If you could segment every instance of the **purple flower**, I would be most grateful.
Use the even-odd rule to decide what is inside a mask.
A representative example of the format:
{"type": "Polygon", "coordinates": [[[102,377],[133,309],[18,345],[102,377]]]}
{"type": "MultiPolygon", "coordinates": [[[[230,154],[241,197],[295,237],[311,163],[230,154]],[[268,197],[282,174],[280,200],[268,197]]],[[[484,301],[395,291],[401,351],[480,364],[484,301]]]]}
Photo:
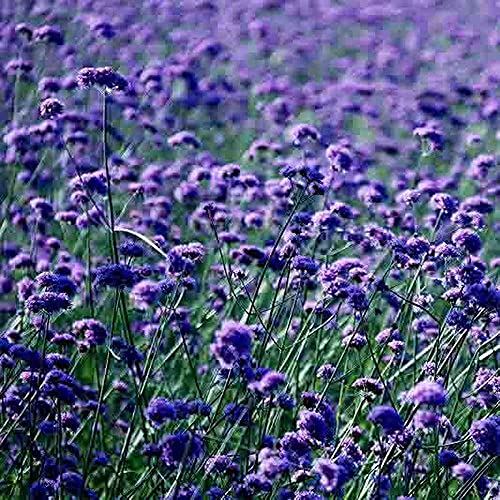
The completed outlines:
{"type": "Polygon", "coordinates": [[[119,248],[120,252],[123,256],[132,257],[140,257],[144,255],[144,251],[143,247],[139,244],[133,241],[126,241],[121,244],[119,248]]]}
{"type": "Polygon", "coordinates": [[[453,466],[452,467],[452,472],[453,476],[463,481],[470,479],[473,475],[475,471],[475,467],[467,463],[463,462],[460,462],[453,466]]]}
{"type": "Polygon", "coordinates": [[[59,99],[55,98],[48,98],[41,102],[39,109],[41,118],[53,119],[57,117],[63,113],[64,109],[64,105],[59,99]]]}
{"type": "Polygon", "coordinates": [[[311,450],[308,442],[299,432],[286,432],[279,441],[278,448],[281,456],[288,460],[292,468],[296,469],[309,466],[311,462],[311,450]]]}
{"type": "Polygon", "coordinates": [[[433,124],[430,123],[424,126],[415,128],[413,134],[420,139],[426,142],[431,151],[441,150],[444,145],[444,136],[442,132],[433,124]]]}
{"type": "Polygon", "coordinates": [[[130,266],[122,264],[107,264],[96,269],[96,275],[95,282],[96,286],[107,286],[113,288],[120,288],[131,287],[136,283],[138,276],[136,272],[130,266]]]}
{"type": "Polygon", "coordinates": [[[315,411],[306,410],[302,410],[299,415],[297,426],[299,434],[308,441],[314,444],[325,444],[333,438],[333,429],[330,427],[322,414],[315,411]]]}
{"type": "Polygon", "coordinates": [[[320,135],[318,131],[315,127],[308,124],[299,124],[292,127],[289,132],[292,143],[296,146],[301,146],[302,142],[308,139],[312,141],[319,141],[320,135]]]}
{"type": "Polygon", "coordinates": [[[246,360],[250,357],[252,345],[253,332],[251,328],[244,324],[233,321],[225,321],[220,329],[215,333],[215,341],[210,345],[211,352],[222,368],[230,369],[236,364],[241,361],[246,360]]]}
{"type": "Polygon", "coordinates": [[[445,467],[452,467],[460,462],[459,458],[455,452],[451,450],[447,450],[445,449],[439,453],[439,463],[445,467]]]}
{"type": "Polygon", "coordinates": [[[324,490],[329,493],[335,492],[339,492],[344,484],[349,478],[345,469],[341,466],[325,458],[319,458],[316,462],[314,469],[320,476],[320,483],[324,490]]]}
{"type": "Polygon", "coordinates": [[[81,69],[76,76],[76,80],[79,86],[83,88],[87,88],[96,85],[103,87],[109,90],[115,90],[122,91],[128,89],[128,82],[122,75],[110,67],[87,67],[81,69]]]}
{"type": "Polygon", "coordinates": [[[377,406],[372,410],[368,416],[368,419],[378,425],[380,425],[386,434],[391,434],[395,432],[403,429],[403,421],[401,417],[397,411],[393,408],[389,406],[377,406]]]}
{"type": "Polygon", "coordinates": [[[443,406],[447,404],[447,393],[441,384],[430,380],[425,380],[416,384],[406,395],[407,400],[415,404],[421,405],[425,404],[433,406],[443,406]]]}
{"type": "Polygon", "coordinates": [[[479,420],[473,422],[470,429],[470,433],[473,441],[474,441],[476,448],[479,452],[495,456],[500,456],[500,417],[496,416],[492,416],[479,420]]]}
{"type": "Polygon", "coordinates": [[[319,269],[319,264],[312,258],[306,256],[302,256],[298,255],[292,259],[291,267],[300,273],[308,275],[314,275],[319,269]]]}
{"type": "Polygon", "coordinates": [[[26,307],[28,311],[35,313],[43,312],[47,314],[52,314],[71,307],[71,302],[67,295],[63,293],[48,292],[44,292],[38,295],[33,295],[26,300],[26,307]]]}
{"type": "Polygon", "coordinates": [[[177,467],[182,463],[189,464],[201,456],[204,450],[203,443],[200,437],[194,433],[181,431],[174,434],[166,435],[162,440],[162,453],[161,457],[166,466],[170,468],[177,467]]]}
{"type": "Polygon", "coordinates": [[[451,239],[454,244],[459,248],[468,252],[468,253],[475,254],[480,251],[482,246],[480,237],[472,230],[468,228],[461,228],[454,232],[451,239]]]}
{"type": "Polygon", "coordinates": [[[229,403],[224,409],[223,414],[226,419],[231,423],[243,426],[250,426],[252,423],[252,421],[248,407],[234,403],[229,403]]]}
{"type": "Polygon", "coordinates": [[[430,206],[436,210],[441,211],[446,214],[452,213],[456,211],[458,204],[457,199],[446,193],[440,192],[432,195],[430,202],[430,206]]]}
{"type": "Polygon", "coordinates": [[[284,374],[271,370],[263,375],[258,381],[251,382],[248,387],[251,390],[264,395],[268,395],[272,393],[278,389],[282,385],[286,382],[286,378],[284,374]]]}
{"type": "Polygon", "coordinates": [[[33,38],[35,41],[42,42],[51,43],[55,45],[64,45],[64,36],[61,30],[57,27],[48,25],[45,25],[37,28],[33,31],[33,38]]]}
{"type": "Polygon", "coordinates": [[[35,279],[36,284],[47,291],[59,293],[63,293],[69,296],[75,295],[77,288],[75,284],[71,279],[64,275],[49,272],[45,272],[38,275],[35,279]]]}
{"type": "Polygon", "coordinates": [[[152,421],[155,426],[160,426],[164,424],[167,420],[171,420],[175,419],[176,415],[176,411],[175,407],[171,402],[161,396],[152,400],[149,405],[146,412],[148,419],[152,421]]]}
{"type": "Polygon", "coordinates": [[[77,495],[81,494],[84,484],[83,477],[79,474],[75,472],[65,472],[59,477],[58,482],[59,486],[65,491],[73,495],[77,495]]]}
{"type": "Polygon", "coordinates": [[[201,143],[193,133],[186,131],[180,131],[173,135],[168,138],[168,142],[169,146],[174,147],[178,147],[183,145],[185,146],[189,146],[195,149],[199,148],[201,145],[201,143]]]}
{"type": "Polygon", "coordinates": [[[333,144],[328,146],[325,154],[328,161],[333,170],[339,172],[348,172],[351,168],[353,164],[353,156],[351,150],[347,147],[341,144],[333,144]]]}
{"type": "Polygon", "coordinates": [[[106,328],[100,321],[91,318],[87,319],[78,320],[73,323],[72,331],[76,337],[82,336],[92,345],[103,345],[105,342],[108,335],[106,328]]]}

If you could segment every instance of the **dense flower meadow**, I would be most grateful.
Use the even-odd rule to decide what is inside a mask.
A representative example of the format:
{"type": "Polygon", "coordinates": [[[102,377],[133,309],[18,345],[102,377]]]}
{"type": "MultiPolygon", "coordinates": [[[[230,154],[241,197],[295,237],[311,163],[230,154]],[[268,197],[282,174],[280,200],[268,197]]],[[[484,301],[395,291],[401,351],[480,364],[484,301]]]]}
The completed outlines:
{"type": "Polygon", "coordinates": [[[495,499],[500,497],[500,347],[499,230],[497,202],[499,190],[500,38],[496,0],[139,0],[5,0],[0,2],[0,461],[0,499],[161,499],[400,500],[495,499]]]}

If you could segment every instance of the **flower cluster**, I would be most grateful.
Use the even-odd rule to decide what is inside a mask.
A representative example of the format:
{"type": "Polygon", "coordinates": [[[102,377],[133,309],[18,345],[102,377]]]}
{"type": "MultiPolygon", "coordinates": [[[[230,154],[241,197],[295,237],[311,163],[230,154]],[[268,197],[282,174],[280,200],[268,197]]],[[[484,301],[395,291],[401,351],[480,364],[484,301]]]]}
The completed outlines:
{"type": "Polygon", "coordinates": [[[121,1],[3,1],[0,28],[0,93],[2,97],[0,172],[0,497],[40,499],[156,498],[173,500],[262,499],[299,500],[356,499],[500,498],[497,465],[500,448],[498,337],[500,319],[498,194],[499,42],[496,2],[375,0],[349,1],[247,0],[121,1]]]}

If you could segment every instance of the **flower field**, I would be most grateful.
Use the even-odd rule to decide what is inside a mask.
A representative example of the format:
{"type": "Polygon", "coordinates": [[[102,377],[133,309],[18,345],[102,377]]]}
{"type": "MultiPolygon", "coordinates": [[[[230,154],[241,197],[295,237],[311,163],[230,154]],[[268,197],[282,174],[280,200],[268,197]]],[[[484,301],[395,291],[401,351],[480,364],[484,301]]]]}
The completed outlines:
{"type": "Polygon", "coordinates": [[[500,287],[499,193],[500,34],[495,0],[129,0],[3,0],[0,11],[0,499],[109,499],[450,500],[500,498],[500,287]]]}

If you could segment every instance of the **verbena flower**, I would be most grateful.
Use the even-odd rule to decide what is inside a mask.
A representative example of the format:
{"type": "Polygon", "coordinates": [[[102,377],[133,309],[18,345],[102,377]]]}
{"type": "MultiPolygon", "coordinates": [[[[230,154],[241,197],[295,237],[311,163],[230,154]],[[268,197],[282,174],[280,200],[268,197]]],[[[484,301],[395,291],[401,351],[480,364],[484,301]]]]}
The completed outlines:
{"type": "Polygon", "coordinates": [[[376,424],[381,426],[385,433],[389,434],[403,429],[403,421],[401,417],[397,411],[393,408],[389,406],[377,406],[368,414],[368,419],[376,424]]]}
{"type": "Polygon", "coordinates": [[[71,302],[67,295],[63,293],[49,292],[44,292],[38,295],[33,295],[28,298],[25,305],[27,310],[34,313],[43,312],[47,314],[51,314],[56,313],[71,307],[71,302]]]}
{"type": "Polygon", "coordinates": [[[412,403],[420,405],[443,406],[447,404],[448,398],[446,391],[441,384],[430,380],[425,380],[418,383],[407,393],[406,398],[412,403]]]}
{"type": "Polygon", "coordinates": [[[470,432],[472,439],[475,443],[476,449],[482,453],[488,454],[494,456],[500,456],[500,417],[496,416],[492,416],[479,420],[473,422],[470,428],[470,432]]]}
{"type": "Polygon", "coordinates": [[[215,339],[210,348],[212,354],[216,359],[222,368],[230,369],[240,361],[244,361],[249,359],[251,352],[253,335],[253,331],[246,325],[233,321],[227,321],[222,324],[222,328],[215,333],[215,339]]]}
{"type": "Polygon", "coordinates": [[[132,287],[138,279],[138,276],[134,269],[127,265],[121,264],[107,264],[96,269],[95,274],[95,286],[107,286],[113,288],[124,288],[132,287]]]}

